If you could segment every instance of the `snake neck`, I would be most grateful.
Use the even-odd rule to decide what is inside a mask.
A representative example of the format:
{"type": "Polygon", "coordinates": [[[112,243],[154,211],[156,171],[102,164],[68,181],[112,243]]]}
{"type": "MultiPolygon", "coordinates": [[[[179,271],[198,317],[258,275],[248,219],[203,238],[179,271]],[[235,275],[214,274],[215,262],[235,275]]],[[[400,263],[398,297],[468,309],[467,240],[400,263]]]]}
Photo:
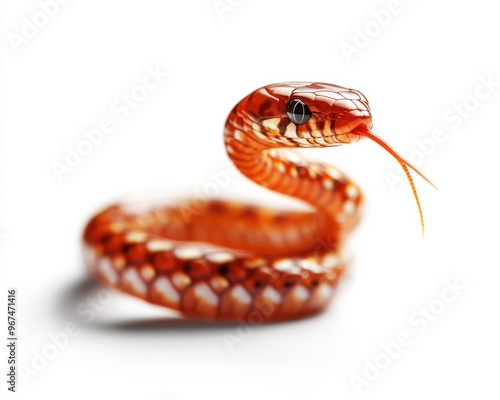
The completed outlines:
{"type": "Polygon", "coordinates": [[[305,201],[326,217],[335,230],[348,231],[354,227],[358,219],[359,207],[362,201],[362,196],[358,187],[341,171],[324,163],[309,161],[288,149],[270,147],[269,140],[257,132],[245,122],[248,118],[238,112],[236,107],[229,116],[226,124],[224,133],[226,149],[230,158],[239,170],[247,177],[258,184],[274,191],[305,201]]]}

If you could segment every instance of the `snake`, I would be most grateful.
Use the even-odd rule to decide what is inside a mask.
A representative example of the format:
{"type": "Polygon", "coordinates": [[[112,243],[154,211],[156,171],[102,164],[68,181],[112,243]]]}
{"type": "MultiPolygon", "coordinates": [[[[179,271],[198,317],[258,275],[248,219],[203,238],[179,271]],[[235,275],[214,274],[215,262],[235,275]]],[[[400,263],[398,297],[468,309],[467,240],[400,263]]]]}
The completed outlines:
{"type": "Polygon", "coordinates": [[[397,160],[405,172],[417,204],[423,235],[424,223],[421,205],[410,173],[410,169],[432,184],[428,179],[381,138],[372,132],[372,117],[368,101],[360,91],[332,84],[317,82],[285,82],[264,86],[250,93],[235,105],[228,115],[224,128],[224,142],[227,155],[239,172],[258,185],[301,201],[308,208],[287,210],[219,199],[206,199],[201,203],[190,198],[172,205],[166,200],[140,206],[130,201],[117,202],[101,210],[88,221],[83,232],[83,256],[90,274],[109,287],[178,312],[182,317],[228,321],[280,321],[307,317],[323,311],[331,301],[348,264],[343,251],[344,243],[359,221],[364,196],[359,186],[337,167],[305,158],[297,149],[334,147],[354,143],[366,137],[381,146],[397,160]]]}

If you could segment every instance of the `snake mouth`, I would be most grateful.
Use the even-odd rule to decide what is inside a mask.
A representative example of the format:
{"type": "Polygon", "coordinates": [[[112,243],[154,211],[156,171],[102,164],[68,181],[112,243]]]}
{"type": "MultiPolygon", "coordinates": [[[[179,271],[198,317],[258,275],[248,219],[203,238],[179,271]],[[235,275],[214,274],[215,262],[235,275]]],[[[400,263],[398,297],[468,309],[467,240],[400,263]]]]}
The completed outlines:
{"type": "Polygon", "coordinates": [[[314,137],[319,137],[324,139],[328,142],[335,145],[339,145],[350,144],[355,143],[359,141],[363,135],[362,133],[367,130],[368,132],[372,126],[371,121],[360,121],[338,124],[331,123],[331,127],[327,130],[323,130],[319,135],[311,135],[314,137]]]}

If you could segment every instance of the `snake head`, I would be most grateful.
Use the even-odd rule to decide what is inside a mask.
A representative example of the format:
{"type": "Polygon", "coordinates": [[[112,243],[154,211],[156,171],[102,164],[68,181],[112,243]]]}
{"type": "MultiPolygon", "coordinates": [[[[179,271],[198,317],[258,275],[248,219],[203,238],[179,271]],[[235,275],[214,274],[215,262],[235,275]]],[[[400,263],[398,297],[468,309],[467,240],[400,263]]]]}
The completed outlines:
{"type": "Polygon", "coordinates": [[[419,199],[409,169],[414,171],[430,184],[435,187],[421,172],[399,154],[384,140],[372,132],[372,119],[368,102],[364,95],[358,91],[327,83],[291,82],[284,82],[263,87],[253,92],[243,99],[233,110],[228,119],[229,124],[237,131],[244,132],[257,146],[272,147],[328,147],[357,142],[360,138],[368,138],[383,148],[396,159],[403,169],[410,184],[417,204],[423,233],[424,229],[424,221],[419,199]]]}
{"type": "Polygon", "coordinates": [[[255,91],[240,102],[248,115],[247,125],[262,139],[267,139],[270,145],[279,146],[287,145],[293,147],[317,147],[334,146],[356,142],[361,138],[360,134],[355,130],[362,126],[369,131],[372,126],[372,119],[368,102],[364,95],[358,91],[327,83],[286,82],[266,86],[255,91]]]}

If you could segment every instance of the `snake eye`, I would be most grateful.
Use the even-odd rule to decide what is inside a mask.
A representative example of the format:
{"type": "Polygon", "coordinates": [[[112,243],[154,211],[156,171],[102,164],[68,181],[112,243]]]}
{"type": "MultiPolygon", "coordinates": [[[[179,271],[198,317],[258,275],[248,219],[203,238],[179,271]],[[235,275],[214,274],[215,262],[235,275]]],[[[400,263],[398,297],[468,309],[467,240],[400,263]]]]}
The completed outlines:
{"type": "Polygon", "coordinates": [[[309,108],[303,100],[297,99],[291,99],[287,104],[286,111],[288,118],[294,123],[298,125],[306,123],[308,121],[312,114],[309,108]]]}

